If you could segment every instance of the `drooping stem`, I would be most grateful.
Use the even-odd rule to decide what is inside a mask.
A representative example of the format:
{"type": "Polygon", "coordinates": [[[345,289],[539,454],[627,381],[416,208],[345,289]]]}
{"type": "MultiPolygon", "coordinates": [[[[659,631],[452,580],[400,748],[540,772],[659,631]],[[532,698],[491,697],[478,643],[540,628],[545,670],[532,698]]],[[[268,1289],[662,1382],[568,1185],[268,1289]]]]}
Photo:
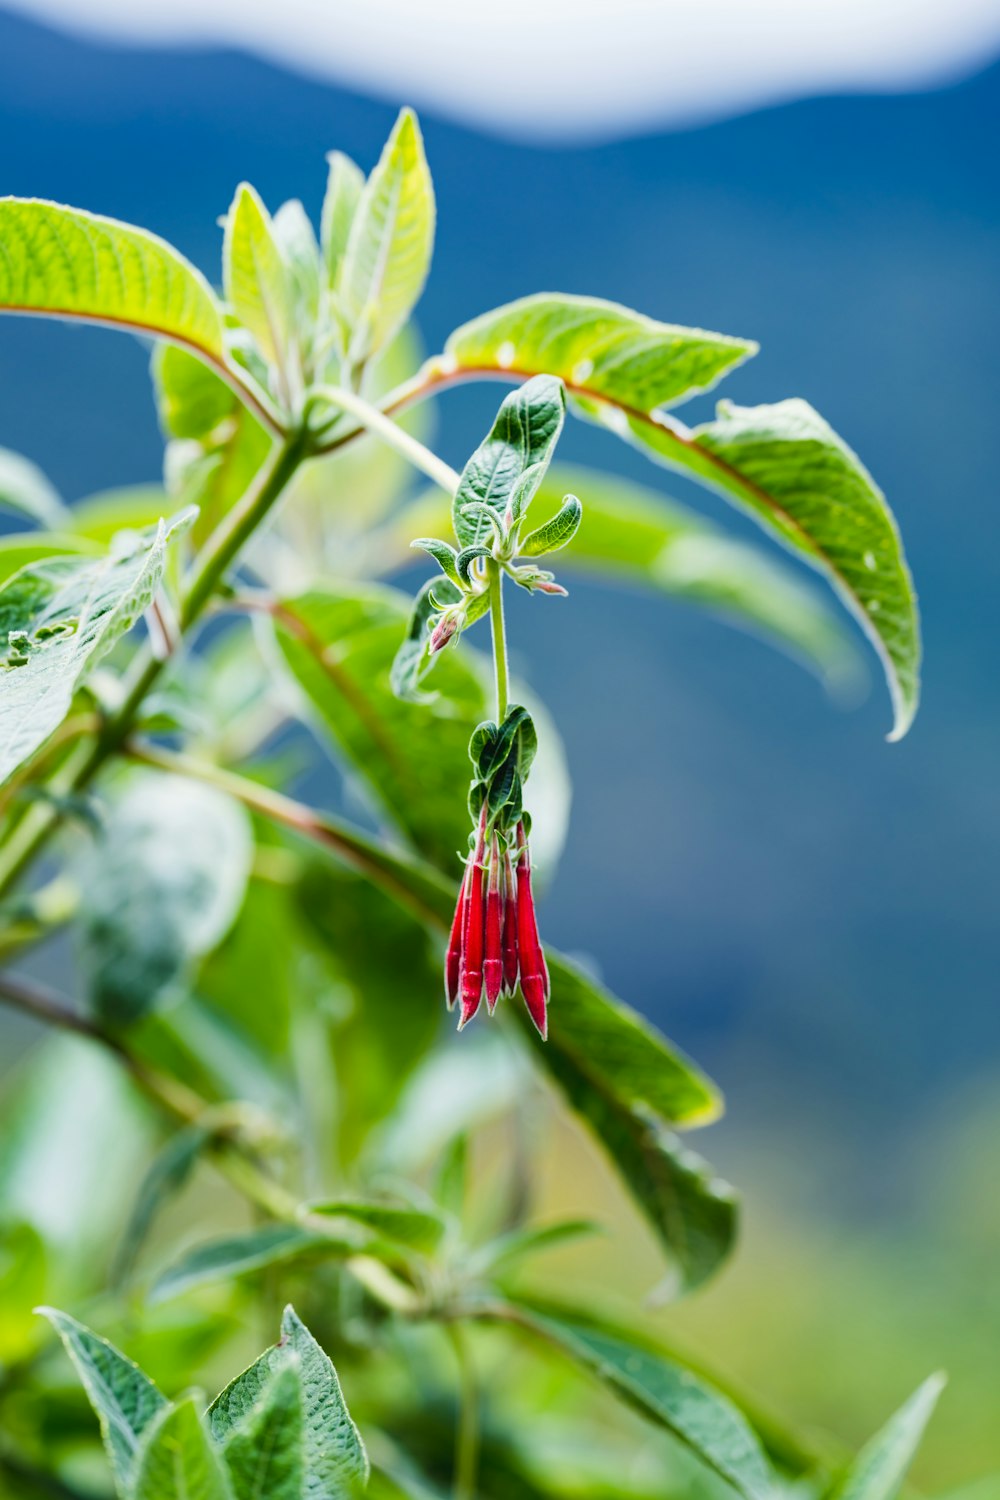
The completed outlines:
{"type": "Polygon", "coordinates": [[[324,401],[357,418],[359,422],[393,448],[449,495],[453,495],[458,487],[460,475],[423,444],[406,432],[384,411],[368,402],[354,392],[341,387],[319,386],[310,393],[310,400],[324,401]]]}
{"type": "Polygon", "coordinates": [[[459,1375],[459,1406],[456,1430],[453,1490],[454,1500],[476,1500],[480,1441],[480,1391],[465,1329],[456,1322],[445,1325],[455,1354],[459,1375]]]}
{"type": "Polygon", "coordinates": [[[502,722],[507,713],[509,685],[507,653],[502,587],[503,575],[498,563],[491,559],[486,562],[489,589],[497,704],[497,723],[502,722]]]}

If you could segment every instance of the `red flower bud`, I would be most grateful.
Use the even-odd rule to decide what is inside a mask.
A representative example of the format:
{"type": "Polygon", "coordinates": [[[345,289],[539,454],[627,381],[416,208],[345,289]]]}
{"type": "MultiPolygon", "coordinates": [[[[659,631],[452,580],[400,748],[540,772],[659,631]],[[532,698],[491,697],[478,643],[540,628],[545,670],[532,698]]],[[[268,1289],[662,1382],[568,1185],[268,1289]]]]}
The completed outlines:
{"type": "Polygon", "coordinates": [[[486,899],[484,979],[487,1004],[490,1015],[494,1011],[503,983],[502,937],[503,913],[500,886],[500,864],[498,840],[495,834],[491,842],[489,875],[486,899]]]}
{"type": "Polygon", "coordinates": [[[468,871],[469,893],[466,901],[461,966],[461,1016],[458,1030],[462,1029],[477,1013],[482,997],[485,924],[484,875],[483,871],[485,807],[476,848],[470,859],[468,871]]]}
{"type": "Polygon", "coordinates": [[[444,647],[454,635],[458,627],[458,620],[453,614],[445,613],[440,617],[429,638],[429,650],[431,655],[444,647]]]}
{"type": "Polygon", "coordinates": [[[522,824],[518,824],[518,850],[517,938],[521,988],[529,1014],[543,1039],[547,1037],[547,1001],[550,989],[549,977],[538,933],[531,884],[530,858],[522,824]]]}
{"type": "Polygon", "coordinates": [[[450,934],[445,967],[445,980],[447,1008],[452,1009],[459,993],[461,967],[462,945],[464,932],[465,914],[469,886],[468,869],[463,876],[450,934]]]}
{"type": "Polygon", "coordinates": [[[504,989],[512,996],[516,991],[518,979],[517,923],[517,891],[514,873],[509,854],[505,849],[504,860],[505,894],[503,935],[502,940],[503,974],[504,989]]]}

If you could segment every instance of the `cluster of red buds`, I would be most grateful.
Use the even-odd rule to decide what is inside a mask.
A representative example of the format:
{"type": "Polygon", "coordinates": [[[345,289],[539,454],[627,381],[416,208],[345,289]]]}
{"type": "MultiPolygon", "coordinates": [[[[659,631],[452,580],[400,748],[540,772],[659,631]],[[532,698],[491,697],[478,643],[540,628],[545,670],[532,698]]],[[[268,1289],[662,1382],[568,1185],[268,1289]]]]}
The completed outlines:
{"type": "Polygon", "coordinates": [[[491,1015],[501,995],[514,995],[519,984],[528,1011],[543,1040],[547,1034],[548,972],[538,932],[532,889],[530,854],[523,818],[515,825],[513,859],[506,835],[487,831],[487,809],[484,804],[475,841],[467,861],[453,921],[446,960],[446,994],[449,1011],[460,1000],[459,1031],[477,1014],[484,996],[491,1015]]]}

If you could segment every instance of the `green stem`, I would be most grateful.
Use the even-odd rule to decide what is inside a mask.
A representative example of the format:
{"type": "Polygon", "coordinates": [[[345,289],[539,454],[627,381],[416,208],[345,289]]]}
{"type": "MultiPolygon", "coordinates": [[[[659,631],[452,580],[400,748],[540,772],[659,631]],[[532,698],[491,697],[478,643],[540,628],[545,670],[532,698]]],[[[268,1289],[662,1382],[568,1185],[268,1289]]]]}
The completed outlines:
{"type": "Polygon", "coordinates": [[[388,445],[392,447],[448,494],[454,495],[460,481],[460,475],[423,444],[406,432],[382,410],[366,401],[354,392],[341,387],[319,386],[310,393],[310,400],[322,400],[355,417],[363,426],[377,435],[388,445]]]}
{"type": "Polygon", "coordinates": [[[456,1432],[453,1493],[455,1500],[476,1500],[480,1441],[480,1395],[475,1368],[468,1342],[466,1331],[456,1323],[448,1323],[447,1332],[454,1351],[459,1372],[459,1408],[456,1432]]]}
{"type": "Polygon", "coordinates": [[[503,573],[498,563],[490,558],[487,563],[496,687],[497,705],[497,722],[501,723],[506,716],[508,705],[508,688],[509,680],[502,586],[503,582],[503,573]]]}

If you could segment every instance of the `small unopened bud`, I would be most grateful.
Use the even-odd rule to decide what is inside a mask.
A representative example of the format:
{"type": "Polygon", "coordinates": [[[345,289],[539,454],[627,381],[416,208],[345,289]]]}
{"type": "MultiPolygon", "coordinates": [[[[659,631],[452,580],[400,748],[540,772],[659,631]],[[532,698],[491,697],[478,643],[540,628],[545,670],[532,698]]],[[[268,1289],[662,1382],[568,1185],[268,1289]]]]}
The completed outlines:
{"type": "Polygon", "coordinates": [[[455,634],[458,628],[458,619],[455,614],[448,612],[441,615],[431,634],[429,641],[430,654],[434,654],[445,646],[455,634]]]}
{"type": "Polygon", "coordinates": [[[568,595],[567,589],[557,583],[553,580],[545,579],[534,580],[532,586],[533,590],[547,594],[565,597],[568,595]]]}
{"type": "Polygon", "coordinates": [[[550,985],[548,972],[538,933],[531,883],[530,858],[522,824],[518,824],[518,880],[517,925],[518,953],[521,988],[529,1014],[543,1040],[547,1037],[547,1003],[550,985]]]}
{"type": "Polygon", "coordinates": [[[491,842],[489,875],[486,898],[485,951],[483,974],[488,1011],[493,1013],[503,985],[502,933],[503,929],[503,916],[500,883],[500,865],[498,840],[495,834],[491,842]]]}

